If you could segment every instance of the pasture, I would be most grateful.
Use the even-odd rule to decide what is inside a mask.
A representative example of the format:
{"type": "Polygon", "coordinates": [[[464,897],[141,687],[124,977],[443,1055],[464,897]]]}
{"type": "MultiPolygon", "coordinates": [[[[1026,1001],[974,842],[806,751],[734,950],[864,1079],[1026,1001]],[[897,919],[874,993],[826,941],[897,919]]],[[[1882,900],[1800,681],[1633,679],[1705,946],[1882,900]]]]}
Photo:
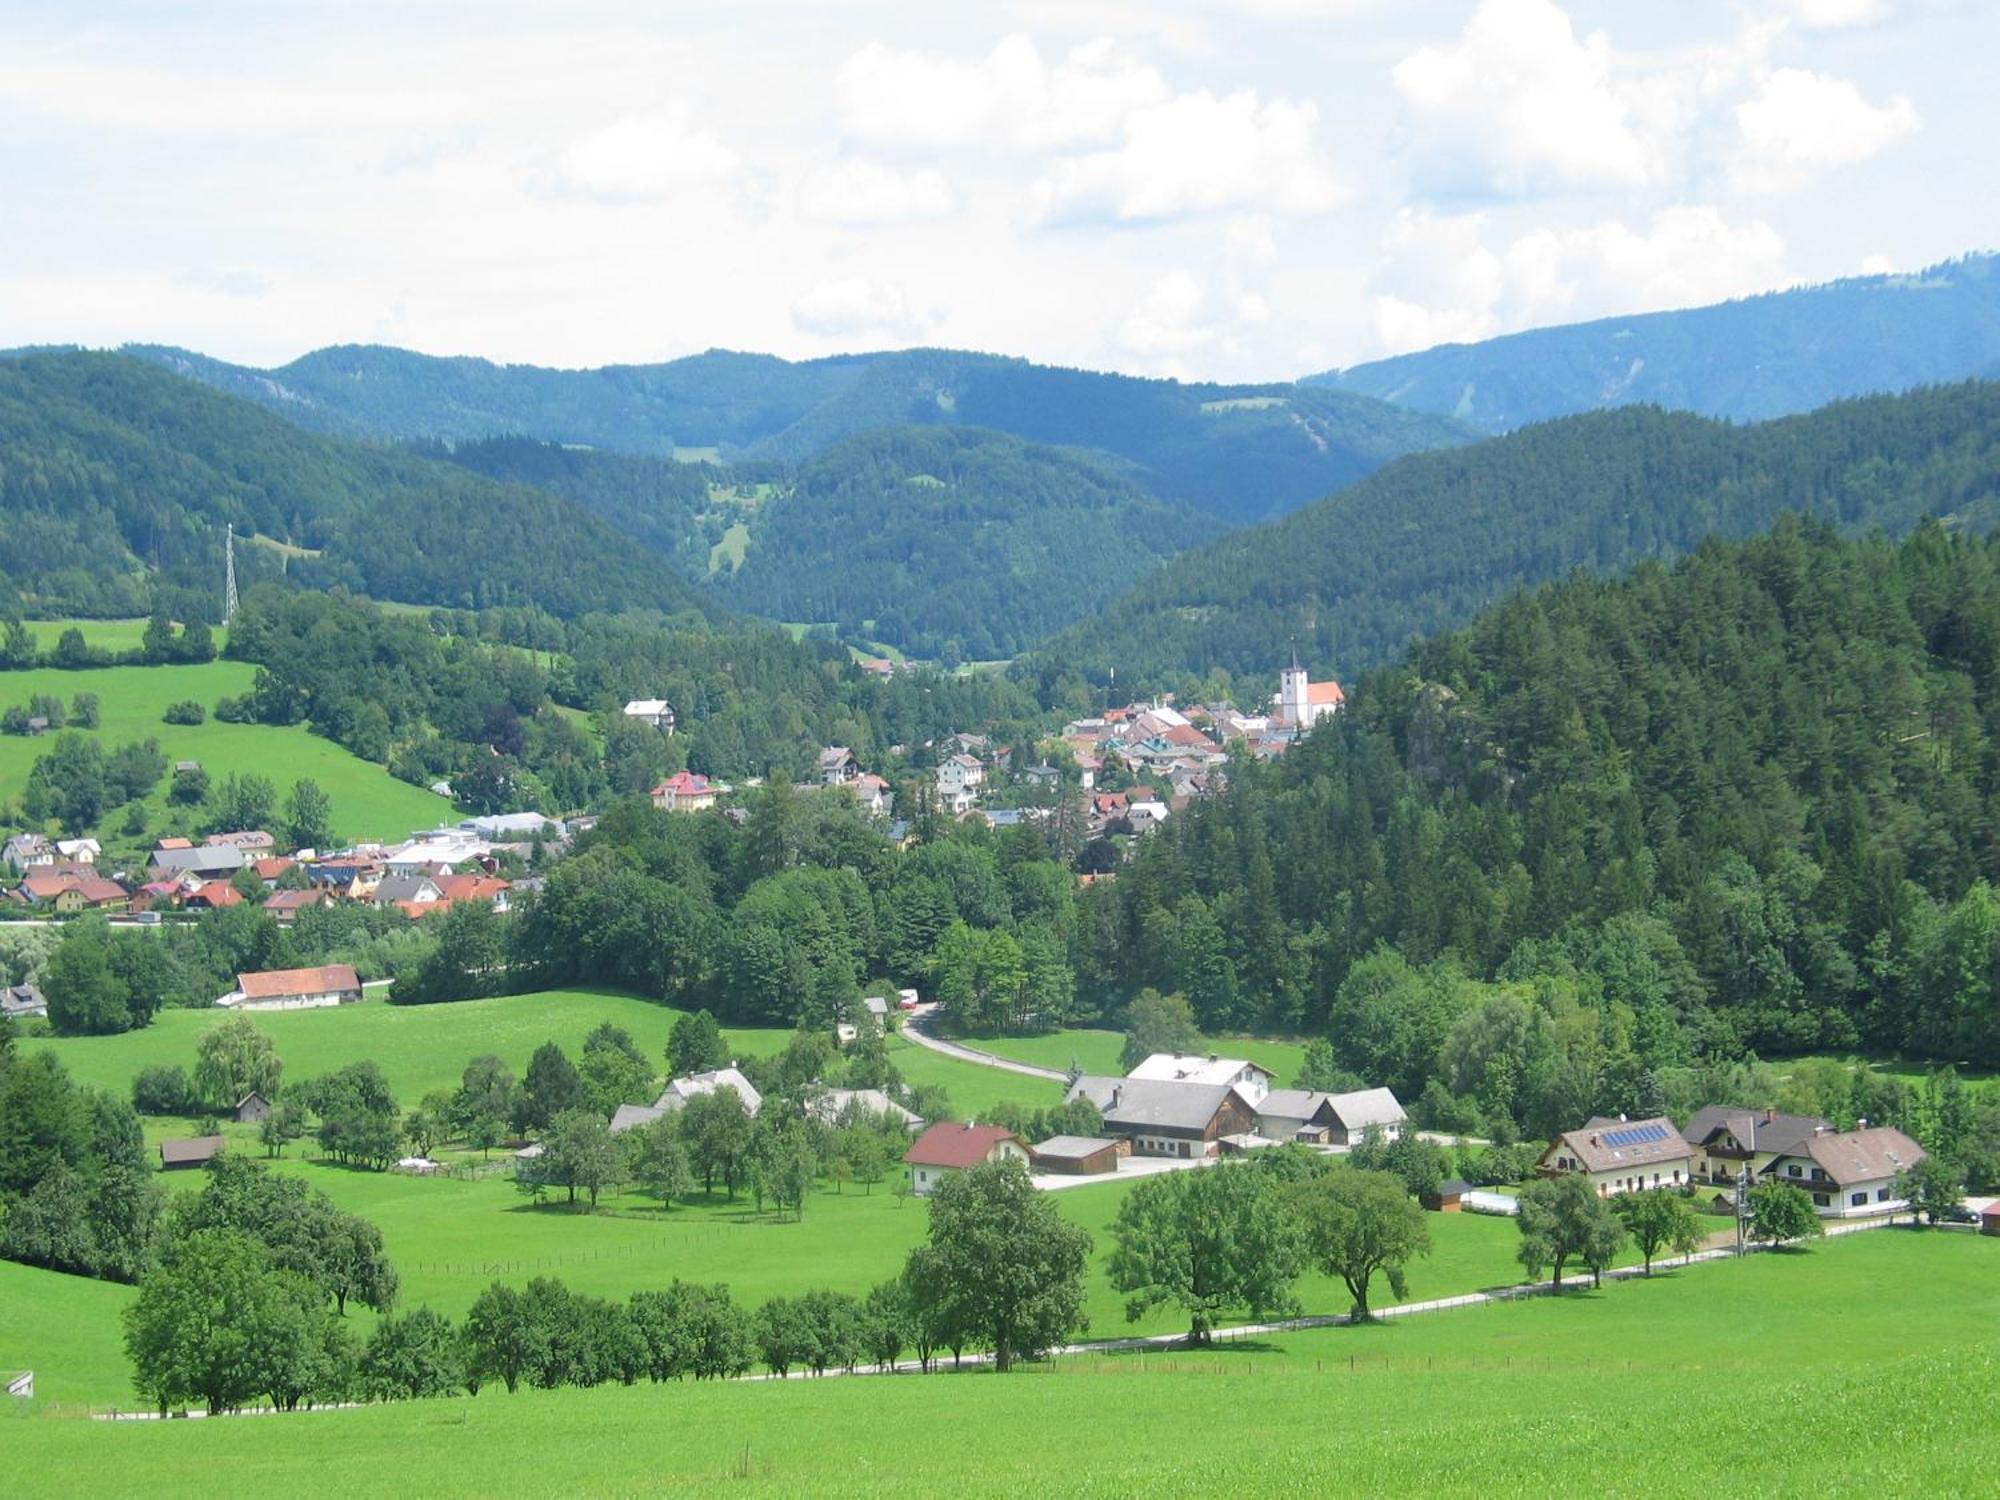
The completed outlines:
{"type": "MultiPolygon", "coordinates": [[[[96,693],[100,704],[100,727],[90,732],[109,749],[133,740],[156,739],[168,762],[198,760],[213,782],[230,773],[263,775],[275,783],[281,800],[298,778],[315,780],[331,799],[335,831],[345,839],[399,839],[412,830],[432,827],[455,816],[450,801],[391,777],[385,767],[362,760],[332,741],[312,734],[306,727],[220,723],[211,717],[198,726],[166,725],[161,718],[168,704],[192,699],[211,712],[218,697],[242,695],[251,685],[256,669],[245,662],[218,661],[197,665],[137,666],[71,671],[48,669],[0,673],[0,707],[25,703],[36,693],[59,697],[66,706],[80,693],[96,693]]],[[[35,759],[49,750],[54,738],[0,737],[0,805],[19,798],[35,759]]],[[[164,777],[146,801],[148,835],[192,822],[187,811],[167,805],[171,776],[164,777]]],[[[105,827],[116,829],[121,813],[117,808],[107,813],[105,827]]]]}
{"type": "Polygon", "coordinates": [[[212,1495],[218,1472],[240,1485],[309,1491],[338,1471],[343,1494],[670,1493],[949,1495],[1208,1495],[1246,1487],[1274,1493],[1702,1496],[1719,1494],[1970,1493],[1999,1460],[2000,1243],[1896,1230],[1855,1236],[1796,1255],[1763,1255],[1567,1296],[1367,1327],[1314,1330],[1201,1353],[1077,1357],[1005,1377],[982,1373],[528,1392],[276,1418],[110,1425],[19,1416],[5,1430],[17,1494],[212,1495]]]}

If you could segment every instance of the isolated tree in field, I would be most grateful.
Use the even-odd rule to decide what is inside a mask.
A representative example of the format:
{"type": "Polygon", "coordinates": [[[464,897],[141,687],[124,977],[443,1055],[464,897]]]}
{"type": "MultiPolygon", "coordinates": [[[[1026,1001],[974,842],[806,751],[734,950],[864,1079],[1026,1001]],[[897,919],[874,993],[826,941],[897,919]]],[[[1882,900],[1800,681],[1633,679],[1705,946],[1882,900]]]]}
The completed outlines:
{"type": "Polygon", "coordinates": [[[1538,1277],[1545,1266],[1551,1268],[1551,1287],[1559,1291],[1565,1265],[1570,1260],[1602,1256],[1607,1241],[1614,1249],[1624,1230],[1610,1204],[1599,1197],[1585,1175],[1571,1173],[1529,1184],[1520,1194],[1517,1226],[1522,1237],[1517,1254],[1530,1279],[1538,1277]]]}
{"type": "Polygon", "coordinates": [[[199,1098],[215,1108],[231,1108],[253,1090],[270,1099],[277,1093],[284,1068],[270,1037],[259,1029],[249,1017],[238,1014],[209,1027],[198,1039],[194,1087],[199,1098]]]}
{"type": "Polygon", "coordinates": [[[1353,1300],[1353,1316],[1358,1322],[1370,1318],[1370,1283],[1378,1273],[1385,1277],[1398,1300],[1408,1295],[1405,1270],[1409,1260],[1430,1254],[1427,1218],[1395,1174],[1342,1167],[1311,1174],[1290,1185],[1289,1198],[1298,1218],[1308,1264],[1343,1281],[1353,1300]]]}
{"type": "Polygon", "coordinates": [[[1091,1247],[1090,1235],[1063,1217],[1048,1197],[1032,1188],[1025,1168],[1016,1160],[985,1163],[947,1178],[931,1198],[927,1243],[912,1254],[910,1283],[919,1318],[944,1342],[976,1338],[993,1349],[995,1370],[1005,1373],[1018,1356],[1030,1356],[1064,1342],[1085,1324],[1083,1280],[1091,1247]]]}
{"type": "Polygon", "coordinates": [[[1127,1007],[1125,1040],[1121,1053],[1121,1067],[1128,1071],[1149,1056],[1161,1052],[1179,1054],[1199,1052],[1204,1044],[1192,1007],[1181,994],[1164,995],[1150,988],[1142,991],[1127,1007]]]}
{"type": "Polygon", "coordinates": [[[579,1190],[585,1193],[593,1210],[601,1193],[624,1179],[624,1149],[621,1140],[611,1135],[604,1119],[589,1108],[565,1110],[552,1121],[542,1141],[544,1151],[539,1163],[539,1175],[546,1184],[566,1188],[569,1202],[575,1204],[579,1190]]]}
{"type": "Polygon", "coordinates": [[[1956,1165],[1933,1153],[1899,1174],[1892,1190],[1894,1195],[1906,1199],[1912,1211],[1922,1217],[1925,1223],[1934,1226],[1950,1211],[1961,1207],[1966,1183],[1965,1175],[1956,1165]]]}
{"type": "Polygon", "coordinates": [[[1662,1254],[1690,1254],[1702,1246],[1706,1234],[1699,1216],[1689,1201],[1679,1192],[1664,1188],[1623,1194],[1613,1202],[1614,1209],[1642,1256],[1646,1275],[1650,1274],[1655,1257],[1662,1254]]]}
{"type": "Polygon", "coordinates": [[[253,774],[231,774],[223,777],[213,788],[204,812],[204,823],[212,831],[263,830],[271,822],[277,801],[276,786],[267,778],[253,774]]]}
{"type": "Polygon", "coordinates": [[[781,1210],[789,1209],[795,1217],[802,1219],[806,1201],[818,1174],[818,1153],[804,1121],[793,1119],[774,1129],[765,1143],[762,1162],[766,1186],[781,1210]]]}
{"type": "Polygon", "coordinates": [[[841,1131],[841,1154],[854,1178],[864,1183],[866,1190],[872,1194],[872,1189],[887,1173],[890,1162],[890,1150],[882,1134],[877,1130],[864,1126],[856,1126],[841,1131]]]}
{"type": "Polygon", "coordinates": [[[1775,1180],[1752,1187],[1747,1195],[1752,1214],[1752,1233],[1754,1238],[1768,1241],[1774,1247],[1789,1242],[1822,1235],[1825,1231],[1808,1193],[1789,1182],[1775,1180]]]}
{"type": "Polygon", "coordinates": [[[742,1098],[733,1087],[726,1086],[690,1099],[680,1113],[681,1138],[689,1154],[691,1168],[702,1178],[704,1191],[711,1192],[718,1178],[732,1199],[743,1182],[753,1139],[753,1122],[744,1107],[742,1098]]]}
{"type": "Polygon", "coordinates": [[[575,1067],[557,1044],[551,1041],[543,1044],[532,1055],[515,1103],[515,1125],[529,1132],[545,1129],[561,1112],[579,1107],[584,1103],[581,1082],[575,1067]]]}
{"type": "Polygon", "coordinates": [[[333,843],[331,799],[316,782],[307,777],[296,781],[287,797],[284,812],[285,835],[293,849],[325,850],[333,843]]]}
{"type": "Polygon", "coordinates": [[[460,1086],[454,1095],[452,1117],[454,1127],[468,1142],[486,1153],[505,1136],[513,1111],[515,1087],[515,1078],[499,1057],[488,1054],[473,1059],[463,1071],[460,1086]]]}
{"type": "Polygon", "coordinates": [[[1112,1226],[1117,1245],[1108,1263],[1113,1287],[1128,1294],[1127,1318],[1135,1321],[1155,1305],[1174,1304],[1190,1316],[1189,1343],[1206,1346],[1218,1316],[1224,1309],[1245,1308],[1254,1319],[1290,1315],[1298,1309],[1291,1287],[1304,1264],[1299,1227],[1281,1199],[1275,1179],[1247,1164],[1228,1164],[1205,1170],[1162,1174],[1145,1179],[1129,1193],[1112,1226]]]}
{"type": "Polygon", "coordinates": [[[726,1043],[715,1017],[707,1009],[680,1016],[671,1029],[666,1054],[670,1078],[680,1078],[720,1068],[729,1061],[726,1043]]]}

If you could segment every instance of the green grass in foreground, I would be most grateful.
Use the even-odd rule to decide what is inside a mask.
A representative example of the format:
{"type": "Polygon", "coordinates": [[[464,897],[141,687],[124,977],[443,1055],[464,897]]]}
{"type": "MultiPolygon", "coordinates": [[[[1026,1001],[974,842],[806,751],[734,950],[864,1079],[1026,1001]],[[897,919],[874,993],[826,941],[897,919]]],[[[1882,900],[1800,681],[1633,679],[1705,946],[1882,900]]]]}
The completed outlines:
{"type": "Polygon", "coordinates": [[[1579,1294],[1367,1328],[1321,1330],[1208,1353],[1085,1358],[1016,1373],[532,1392],[279,1418],[116,1425],[22,1417],[5,1427],[12,1492],[24,1495],[213,1495],[219,1475],[252,1490],[317,1492],[337,1472],[343,1496],[711,1493],[915,1496],[1329,1494],[1674,1496],[1975,1493],[1999,1460],[2000,1245],[1967,1237],[1885,1232],[1579,1294]]]}
{"type": "MultiPolygon", "coordinates": [[[[1074,1060],[1087,1073],[1118,1076],[1126,1071],[1119,1061],[1125,1034],[1110,1029],[1076,1028],[1023,1037],[967,1038],[967,1044],[1014,1060],[1066,1071],[1074,1060]]],[[[1209,1037],[1203,1048],[1220,1056],[1239,1057],[1270,1069],[1277,1077],[1279,1087],[1292,1087],[1303,1064],[1304,1046],[1302,1042],[1240,1037],[1209,1037]]]]}
{"type": "MultiPolygon", "coordinates": [[[[406,1107],[433,1089],[456,1087],[468,1061],[484,1053],[496,1053],[521,1077],[535,1048],[553,1039],[575,1058],[587,1033],[604,1021],[624,1027],[664,1074],[666,1037],[682,1012],[604,989],[547,991],[436,1006],[394,1006],[379,998],[386,991],[372,990],[361,1004],[321,1010],[253,1013],[253,1021],[272,1038],[290,1081],[302,1080],[360,1060],[377,1061],[406,1107]]],[[[221,1011],[162,1010],[148,1028],[119,1035],[36,1039],[21,1045],[53,1051],[78,1081],[124,1096],[138,1070],[153,1064],[176,1064],[193,1070],[198,1036],[223,1018],[221,1011]]],[[[726,1031],[727,1038],[745,1057],[780,1050],[790,1034],[773,1028],[726,1031]]]]}
{"type": "MultiPolygon", "coordinates": [[[[276,784],[281,800],[298,778],[313,778],[332,799],[335,831],[344,838],[396,839],[455,817],[450,801],[393,778],[384,767],[364,761],[332,741],[311,734],[304,726],[237,725],[210,720],[195,726],[165,725],[161,715],[170,703],[191,698],[211,711],[218,697],[239,695],[250,688],[256,668],[242,662],[216,661],[207,664],[62,671],[49,669],[0,673],[0,706],[25,703],[35,694],[55,695],[68,705],[78,693],[95,693],[100,700],[101,728],[92,732],[109,748],[134,740],[156,739],[170,764],[183,759],[198,760],[214,781],[229,773],[263,775],[276,784]]],[[[53,740],[0,736],[0,805],[20,797],[35,759],[49,750],[53,740]]],[[[171,776],[164,777],[147,801],[149,832],[190,823],[187,813],[167,807],[171,776]]],[[[112,809],[103,827],[114,830],[122,820],[122,809],[112,809]]]]}

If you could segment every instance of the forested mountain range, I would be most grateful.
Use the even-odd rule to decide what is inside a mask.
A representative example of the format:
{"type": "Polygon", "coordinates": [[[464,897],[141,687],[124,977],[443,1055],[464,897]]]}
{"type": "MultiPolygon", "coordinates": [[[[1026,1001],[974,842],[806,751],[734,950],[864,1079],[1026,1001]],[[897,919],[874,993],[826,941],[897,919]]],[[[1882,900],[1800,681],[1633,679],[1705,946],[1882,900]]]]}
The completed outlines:
{"type": "Polygon", "coordinates": [[[1163,559],[1217,533],[1217,523],[1191,508],[1163,503],[1084,453],[1027,443],[1004,434],[963,427],[903,427],[878,430],[844,440],[804,465],[779,494],[751,511],[742,566],[715,575],[720,598],[741,611],[779,618],[841,622],[843,636],[883,641],[926,658],[984,659],[1015,655],[1057,628],[1096,610],[1163,559]]]}
{"type": "Polygon", "coordinates": [[[225,524],[237,527],[239,575],[245,585],[285,573],[304,586],[342,585],[383,599],[458,607],[533,604],[564,617],[595,609],[652,609],[698,617],[719,612],[670,570],[650,561],[606,523],[552,492],[488,480],[460,467],[388,447],[330,439],[121,355],[53,352],[0,360],[0,570],[7,609],[39,614],[143,615],[156,601],[193,618],[219,615],[225,524]]]}
{"type": "Polygon", "coordinates": [[[1441,1124],[1458,1107],[1530,1135],[1597,1109],[1657,1110],[1659,1071],[1684,1064],[1733,1065],[1744,1053],[1864,1048],[1989,1067],[2000,1062],[2000,901],[1989,883],[2000,877],[2000,543],[1925,526],[1903,541],[1843,539],[1823,521],[1791,518],[1749,542],[1708,541],[1672,567],[1649,561],[1617,581],[1579,575],[1509,601],[1351,684],[1349,707],[1269,765],[1243,760],[1226,794],[1166,821],[1111,883],[1094,889],[1079,989],[1116,996],[1148,985],[1184,988],[1207,1030],[1298,1028],[1329,1035],[1341,1068],[1411,1095],[1438,1086],[1425,1111],[1441,1124]]]}
{"type": "Polygon", "coordinates": [[[1835,400],[1993,374],[2000,363],[2000,257],[1975,254],[1912,274],[1854,278],[1708,306],[1539,329],[1469,344],[1453,344],[1308,377],[1306,382],[1377,397],[1423,412],[1447,415],[1492,434],[1563,415],[1623,404],[1649,403],[1737,420],[1759,420],[1811,410],[1835,400]]]}
{"type": "Polygon", "coordinates": [[[1710,535],[1744,536],[1791,510],[1824,518],[1844,530],[1903,533],[1929,515],[1982,531],[2000,519],[2000,383],[1971,382],[1895,396],[1842,402],[1808,415],[1745,427],[1653,408],[1625,408],[1564,418],[1468,448],[1409,457],[1272,525],[1237,532],[1176,558],[1103,612],[1048,640],[1031,663],[1049,694],[1066,674],[1140,688],[1185,685],[1209,677],[1266,679],[1293,645],[1319,674],[1342,676],[1388,661],[1409,639],[1462,625],[1511,590],[1580,569],[1607,573],[1688,550],[1710,535]]]}
{"type": "Polygon", "coordinates": [[[301,425],[346,435],[458,441],[520,435],[635,453],[803,461],[864,430],[911,424],[980,426],[1038,442],[1098,450],[1128,462],[1134,479],[1158,498],[1190,504],[1232,524],[1274,516],[1346,484],[1404,453],[1467,441],[1471,433],[1453,421],[1342,392],[1280,384],[1257,386],[1194,385],[1035,365],[1020,359],[944,350],[915,350],[799,362],[719,351],[654,365],[567,371],[426,356],[395,349],[349,346],[321,350],[266,372],[175,349],[134,345],[127,352],[276,410],[301,425]]]}

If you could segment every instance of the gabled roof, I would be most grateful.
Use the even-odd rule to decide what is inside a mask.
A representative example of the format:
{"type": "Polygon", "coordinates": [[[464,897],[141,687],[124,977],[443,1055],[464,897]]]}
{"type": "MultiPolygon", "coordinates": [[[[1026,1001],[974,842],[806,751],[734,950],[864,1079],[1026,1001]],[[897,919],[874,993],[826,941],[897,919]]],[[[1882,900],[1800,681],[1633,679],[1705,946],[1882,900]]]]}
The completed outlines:
{"type": "Polygon", "coordinates": [[[1921,1146],[1901,1131],[1885,1125],[1843,1132],[1828,1131],[1808,1137],[1791,1155],[1809,1158],[1838,1185],[1875,1181],[1894,1176],[1923,1160],[1927,1154],[1921,1146]]]}
{"type": "Polygon", "coordinates": [[[610,1133],[616,1135],[645,1126],[663,1117],[668,1111],[658,1105],[648,1106],[627,1103],[618,1105],[608,1127],[610,1133]]]}
{"type": "Polygon", "coordinates": [[[1065,1103],[1083,1096],[1098,1108],[1106,1124],[1132,1129],[1150,1128],[1203,1133],[1235,1092],[1234,1085],[1085,1075],[1074,1081],[1065,1097],[1065,1103]]]}
{"type": "Polygon", "coordinates": [[[1629,1121],[1599,1118],[1583,1128],[1559,1134],[1548,1149],[1564,1146],[1589,1172],[1604,1172],[1687,1160],[1694,1150],[1665,1116],[1643,1120],[1629,1121]]]}
{"type": "Polygon", "coordinates": [[[1822,1118],[1779,1113],[1775,1111],[1741,1109],[1724,1106],[1706,1106],[1691,1117],[1682,1134],[1692,1145],[1705,1146],[1724,1130],[1745,1148],[1769,1152],[1790,1152],[1817,1131],[1833,1129],[1832,1122],[1822,1118]]]}
{"type": "Polygon", "coordinates": [[[1332,1095],[1324,1091],[1296,1089],[1274,1089],[1269,1091],[1255,1104],[1259,1118],[1279,1118],[1309,1121],[1330,1110],[1332,1095]]]}
{"type": "Polygon", "coordinates": [[[999,1126],[941,1122],[931,1126],[913,1142],[903,1157],[904,1163],[940,1168],[961,1169],[973,1167],[987,1160],[996,1147],[1011,1140],[1017,1147],[1023,1145],[1013,1132],[999,1126]]]}
{"type": "Polygon", "coordinates": [[[1035,1144],[1031,1150],[1037,1159],[1064,1160],[1083,1160],[1109,1149],[1115,1149],[1119,1143],[1113,1138],[1059,1135],[1035,1144]]]}
{"type": "Polygon", "coordinates": [[[160,1143],[159,1150],[163,1165],[180,1165],[207,1162],[224,1149],[225,1139],[221,1134],[189,1138],[164,1140],[160,1143]]]}
{"type": "Polygon", "coordinates": [[[262,904],[265,911],[296,911],[312,905],[327,904],[334,899],[329,891],[323,888],[309,888],[301,890],[279,890],[272,893],[262,904]]]}
{"type": "Polygon", "coordinates": [[[1178,1054],[1159,1053],[1148,1056],[1126,1075],[1132,1080],[1173,1081],[1228,1084],[1239,1078],[1246,1070],[1260,1074],[1268,1080],[1275,1076],[1270,1070],[1244,1059],[1224,1058],[1211,1054],[1178,1054]]]}
{"type": "Polygon", "coordinates": [[[761,1094],[735,1066],[723,1068],[671,1080],[656,1102],[657,1107],[669,1110],[681,1109],[691,1098],[713,1093],[724,1087],[735,1089],[747,1113],[753,1117],[759,1113],[763,1102],[761,1094]]]}
{"type": "Polygon", "coordinates": [[[880,1089],[827,1089],[817,1095],[809,1104],[809,1113],[828,1124],[834,1124],[851,1106],[876,1117],[885,1116],[910,1128],[922,1123],[920,1116],[891,1099],[880,1089]]]}
{"type": "Polygon", "coordinates": [[[1329,1103],[1334,1115],[1349,1132],[1381,1126],[1402,1125],[1407,1119],[1407,1114],[1391,1090],[1384,1087],[1329,1096],[1329,1103]]]}
{"type": "Polygon", "coordinates": [[[652,796],[673,795],[677,797],[706,795],[712,793],[714,789],[708,777],[704,775],[684,770],[676,773],[654,788],[652,796]]]}
{"type": "Polygon", "coordinates": [[[310,995],[361,989],[356,969],[347,963],[288,970],[242,973],[237,976],[239,989],[247,1000],[310,995]]]}

